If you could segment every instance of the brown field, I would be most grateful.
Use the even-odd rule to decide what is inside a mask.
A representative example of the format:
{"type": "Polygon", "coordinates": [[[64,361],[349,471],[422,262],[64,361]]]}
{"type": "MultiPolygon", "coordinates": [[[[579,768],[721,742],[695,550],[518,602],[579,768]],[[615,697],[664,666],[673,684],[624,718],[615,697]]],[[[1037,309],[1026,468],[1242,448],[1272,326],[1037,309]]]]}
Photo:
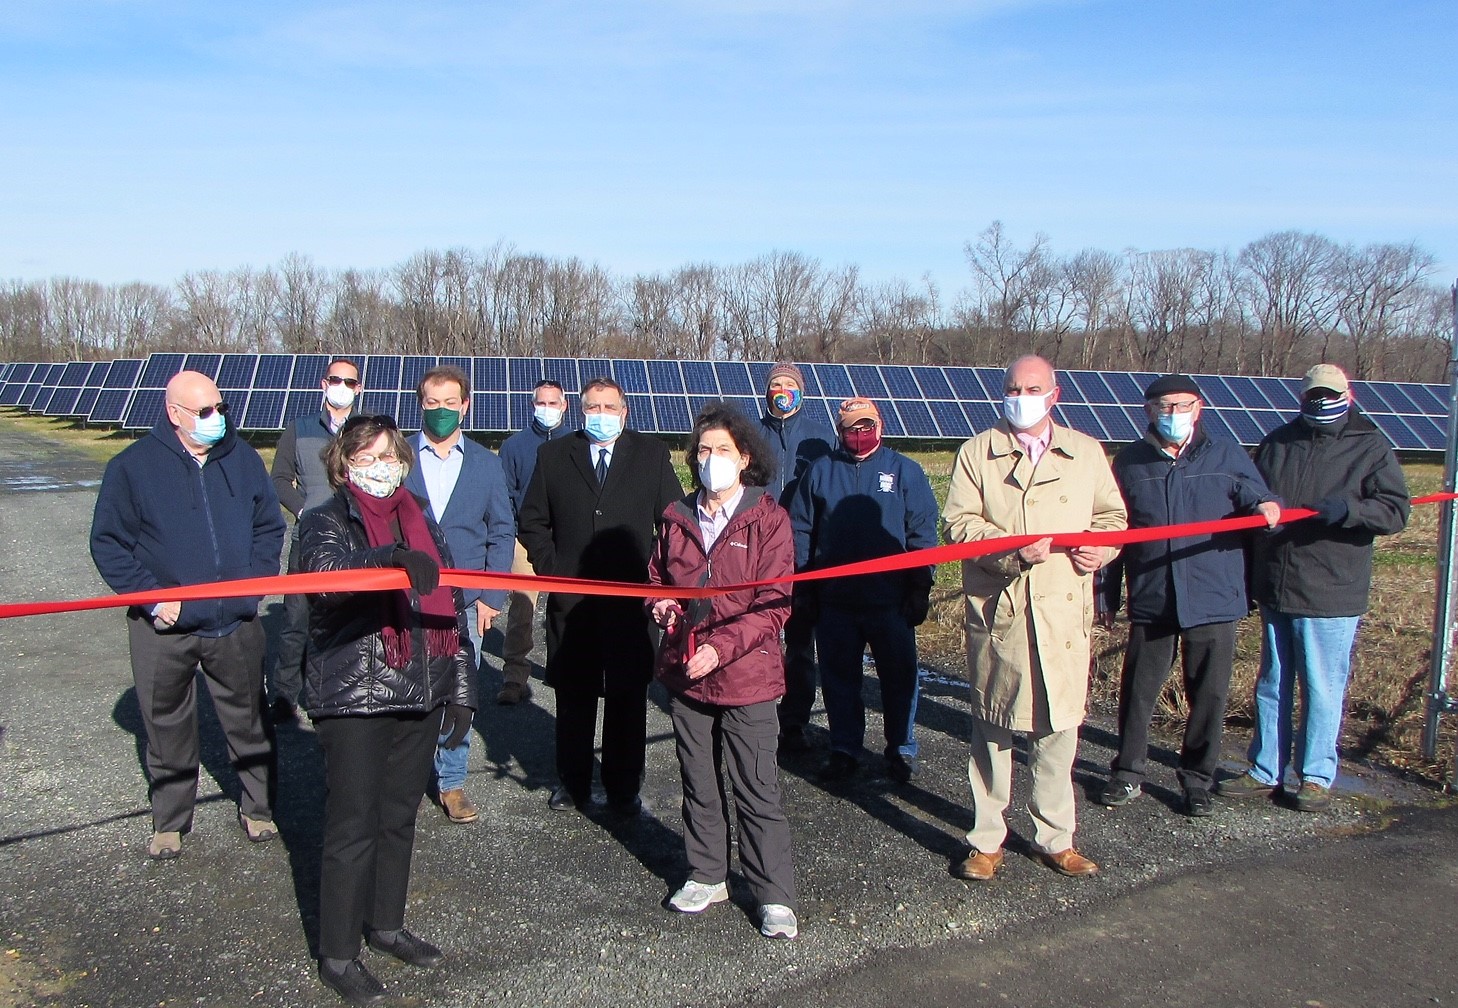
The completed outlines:
{"type": "MultiPolygon", "coordinates": [[[[1409,527],[1400,534],[1378,541],[1371,611],[1364,620],[1357,639],[1342,751],[1345,758],[1373,761],[1431,781],[1445,781],[1453,768],[1458,715],[1444,718],[1436,760],[1426,761],[1420,752],[1434,618],[1438,507],[1414,507],[1409,527]]],[[[918,633],[923,660],[960,676],[964,654],[958,572],[954,563],[939,567],[931,617],[918,633]]],[[[102,462],[130,441],[131,437],[32,416],[0,410],[0,431],[13,430],[39,435],[102,462]]],[[[1252,617],[1242,622],[1228,719],[1235,736],[1247,736],[1260,644],[1258,620],[1252,617]]],[[[1103,712],[1114,712],[1126,630],[1118,623],[1111,632],[1096,630],[1091,704],[1103,712]]],[[[945,497],[953,451],[910,452],[926,470],[940,503],[945,497]]],[[[1414,497],[1442,489],[1442,467],[1438,464],[1409,464],[1404,467],[1414,497]]],[[[1182,715],[1184,700],[1178,677],[1173,677],[1162,699],[1161,712],[1171,725],[1182,715]]],[[[266,463],[271,462],[272,440],[266,437],[257,443],[266,463]]],[[[680,477],[687,486],[687,474],[676,451],[680,477]]]]}

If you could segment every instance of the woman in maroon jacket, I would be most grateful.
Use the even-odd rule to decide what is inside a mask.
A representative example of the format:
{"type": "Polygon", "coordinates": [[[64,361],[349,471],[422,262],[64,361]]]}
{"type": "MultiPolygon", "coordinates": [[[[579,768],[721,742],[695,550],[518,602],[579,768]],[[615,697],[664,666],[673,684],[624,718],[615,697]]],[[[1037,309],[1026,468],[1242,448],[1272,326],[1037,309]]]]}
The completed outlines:
{"type": "MultiPolygon", "coordinates": [[[[720,785],[721,763],[727,762],[738,818],[742,870],[757,904],[760,930],[767,937],[794,938],[798,932],[789,830],[778,784],[776,700],[786,691],[779,633],[790,611],[789,584],[780,583],[697,600],[650,598],[646,603],[654,620],[666,630],[656,675],[669,691],[682,780],[685,841],[691,877],[667,902],[675,910],[694,914],[728,898],[729,838],[726,797],[720,785]]],[[[745,415],[724,403],[710,403],[697,416],[685,456],[697,491],[666,508],[649,570],[650,584],[666,586],[718,586],[785,578],[793,573],[793,542],[788,515],[764,489],[772,474],[772,457],[745,415]]]]}

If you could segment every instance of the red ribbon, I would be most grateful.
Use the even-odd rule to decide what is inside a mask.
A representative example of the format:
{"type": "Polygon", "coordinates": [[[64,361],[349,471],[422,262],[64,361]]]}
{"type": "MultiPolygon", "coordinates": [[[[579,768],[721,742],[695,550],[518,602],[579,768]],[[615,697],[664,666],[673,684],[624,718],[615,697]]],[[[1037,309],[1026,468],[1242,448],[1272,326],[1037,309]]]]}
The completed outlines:
{"type": "MultiPolygon", "coordinates": [[[[1120,546],[1132,543],[1199,536],[1266,526],[1265,517],[1253,515],[1212,521],[1103,532],[1076,532],[1001,536],[970,543],[951,544],[793,575],[785,578],[715,587],[672,587],[675,598],[708,597],[785,582],[804,582],[892,571],[958,561],[1015,550],[1049,537],[1054,547],[1089,546],[1120,546]]],[[[396,590],[409,588],[406,572],[397,568],[356,569],[243,579],[76,600],[0,604],[0,619],[169,602],[283,594],[396,590]]],[[[447,569],[441,571],[442,584],[471,589],[498,589],[624,597],[654,597],[664,589],[639,583],[596,581],[562,577],[503,574],[447,569]]],[[[1412,499],[1413,506],[1458,500],[1458,493],[1436,493],[1412,499]]],[[[1283,509],[1281,523],[1307,519],[1318,513],[1308,508],[1283,509]]]]}

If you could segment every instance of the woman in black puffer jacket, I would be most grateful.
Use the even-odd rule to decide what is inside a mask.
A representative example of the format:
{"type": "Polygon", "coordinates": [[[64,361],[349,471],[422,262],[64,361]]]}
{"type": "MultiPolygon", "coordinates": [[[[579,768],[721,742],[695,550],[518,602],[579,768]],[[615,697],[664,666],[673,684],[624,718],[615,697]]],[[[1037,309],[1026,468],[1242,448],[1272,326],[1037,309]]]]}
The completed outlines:
{"type": "Polygon", "coordinates": [[[373,948],[417,966],[434,966],[444,958],[439,950],[402,927],[417,811],[429,780],[436,743],[443,730],[451,732],[444,746],[460,745],[478,704],[461,591],[439,585],[439,569],[451,563],[443,537],[420,500],[399,486],[414,452],[389,417],[355,417],[348,421],[323,455],[335,496],[300,517],[300,568],[305,572],[401,567],[408,573],[410,590],[310,594],[304,706],[315,723],[324,754],[327,790],[320,886],[319,974],[322,981],[354,1005],[381,1001],[384,988],[358,959],[363,936],[373,948]]]}

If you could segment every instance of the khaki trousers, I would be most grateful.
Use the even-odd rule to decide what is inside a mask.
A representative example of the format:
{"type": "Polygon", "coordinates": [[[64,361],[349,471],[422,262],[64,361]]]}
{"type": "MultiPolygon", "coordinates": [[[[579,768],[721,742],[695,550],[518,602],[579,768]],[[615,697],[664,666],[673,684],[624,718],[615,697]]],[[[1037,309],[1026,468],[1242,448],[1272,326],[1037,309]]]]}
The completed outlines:
{"type": "MultiPolygon", "coordinates": [[[[1032,786],[1028,808],[1035,826],[1034,845],[1043,852],[1056,853],[1072,847],[1076,823],[1072,769],[1077,755],[1078,731],[1076,727],[1057,732],[1027,732],[1032,786]]],[[[966,838],[973,850],[990,853],[1002,848],[1007,834],[1004,813],[1011,800],[1013,756],[1013,732],[973,717],[968,774],[974,801],[974,826],[966,838]]]]}
{"type": "MultiPolygon", "coordinates": [[[[533,627],[539,592],[531,591],[512,591],[509,595],[507,617],[503,651],[503,681],[524,685],[528,684],[531,669],[529,655],[533,647],[533,627]]],[[[510,573],[530,575],[536,573],[529,561],[525,547],[517,540],[510,573]]]]}

